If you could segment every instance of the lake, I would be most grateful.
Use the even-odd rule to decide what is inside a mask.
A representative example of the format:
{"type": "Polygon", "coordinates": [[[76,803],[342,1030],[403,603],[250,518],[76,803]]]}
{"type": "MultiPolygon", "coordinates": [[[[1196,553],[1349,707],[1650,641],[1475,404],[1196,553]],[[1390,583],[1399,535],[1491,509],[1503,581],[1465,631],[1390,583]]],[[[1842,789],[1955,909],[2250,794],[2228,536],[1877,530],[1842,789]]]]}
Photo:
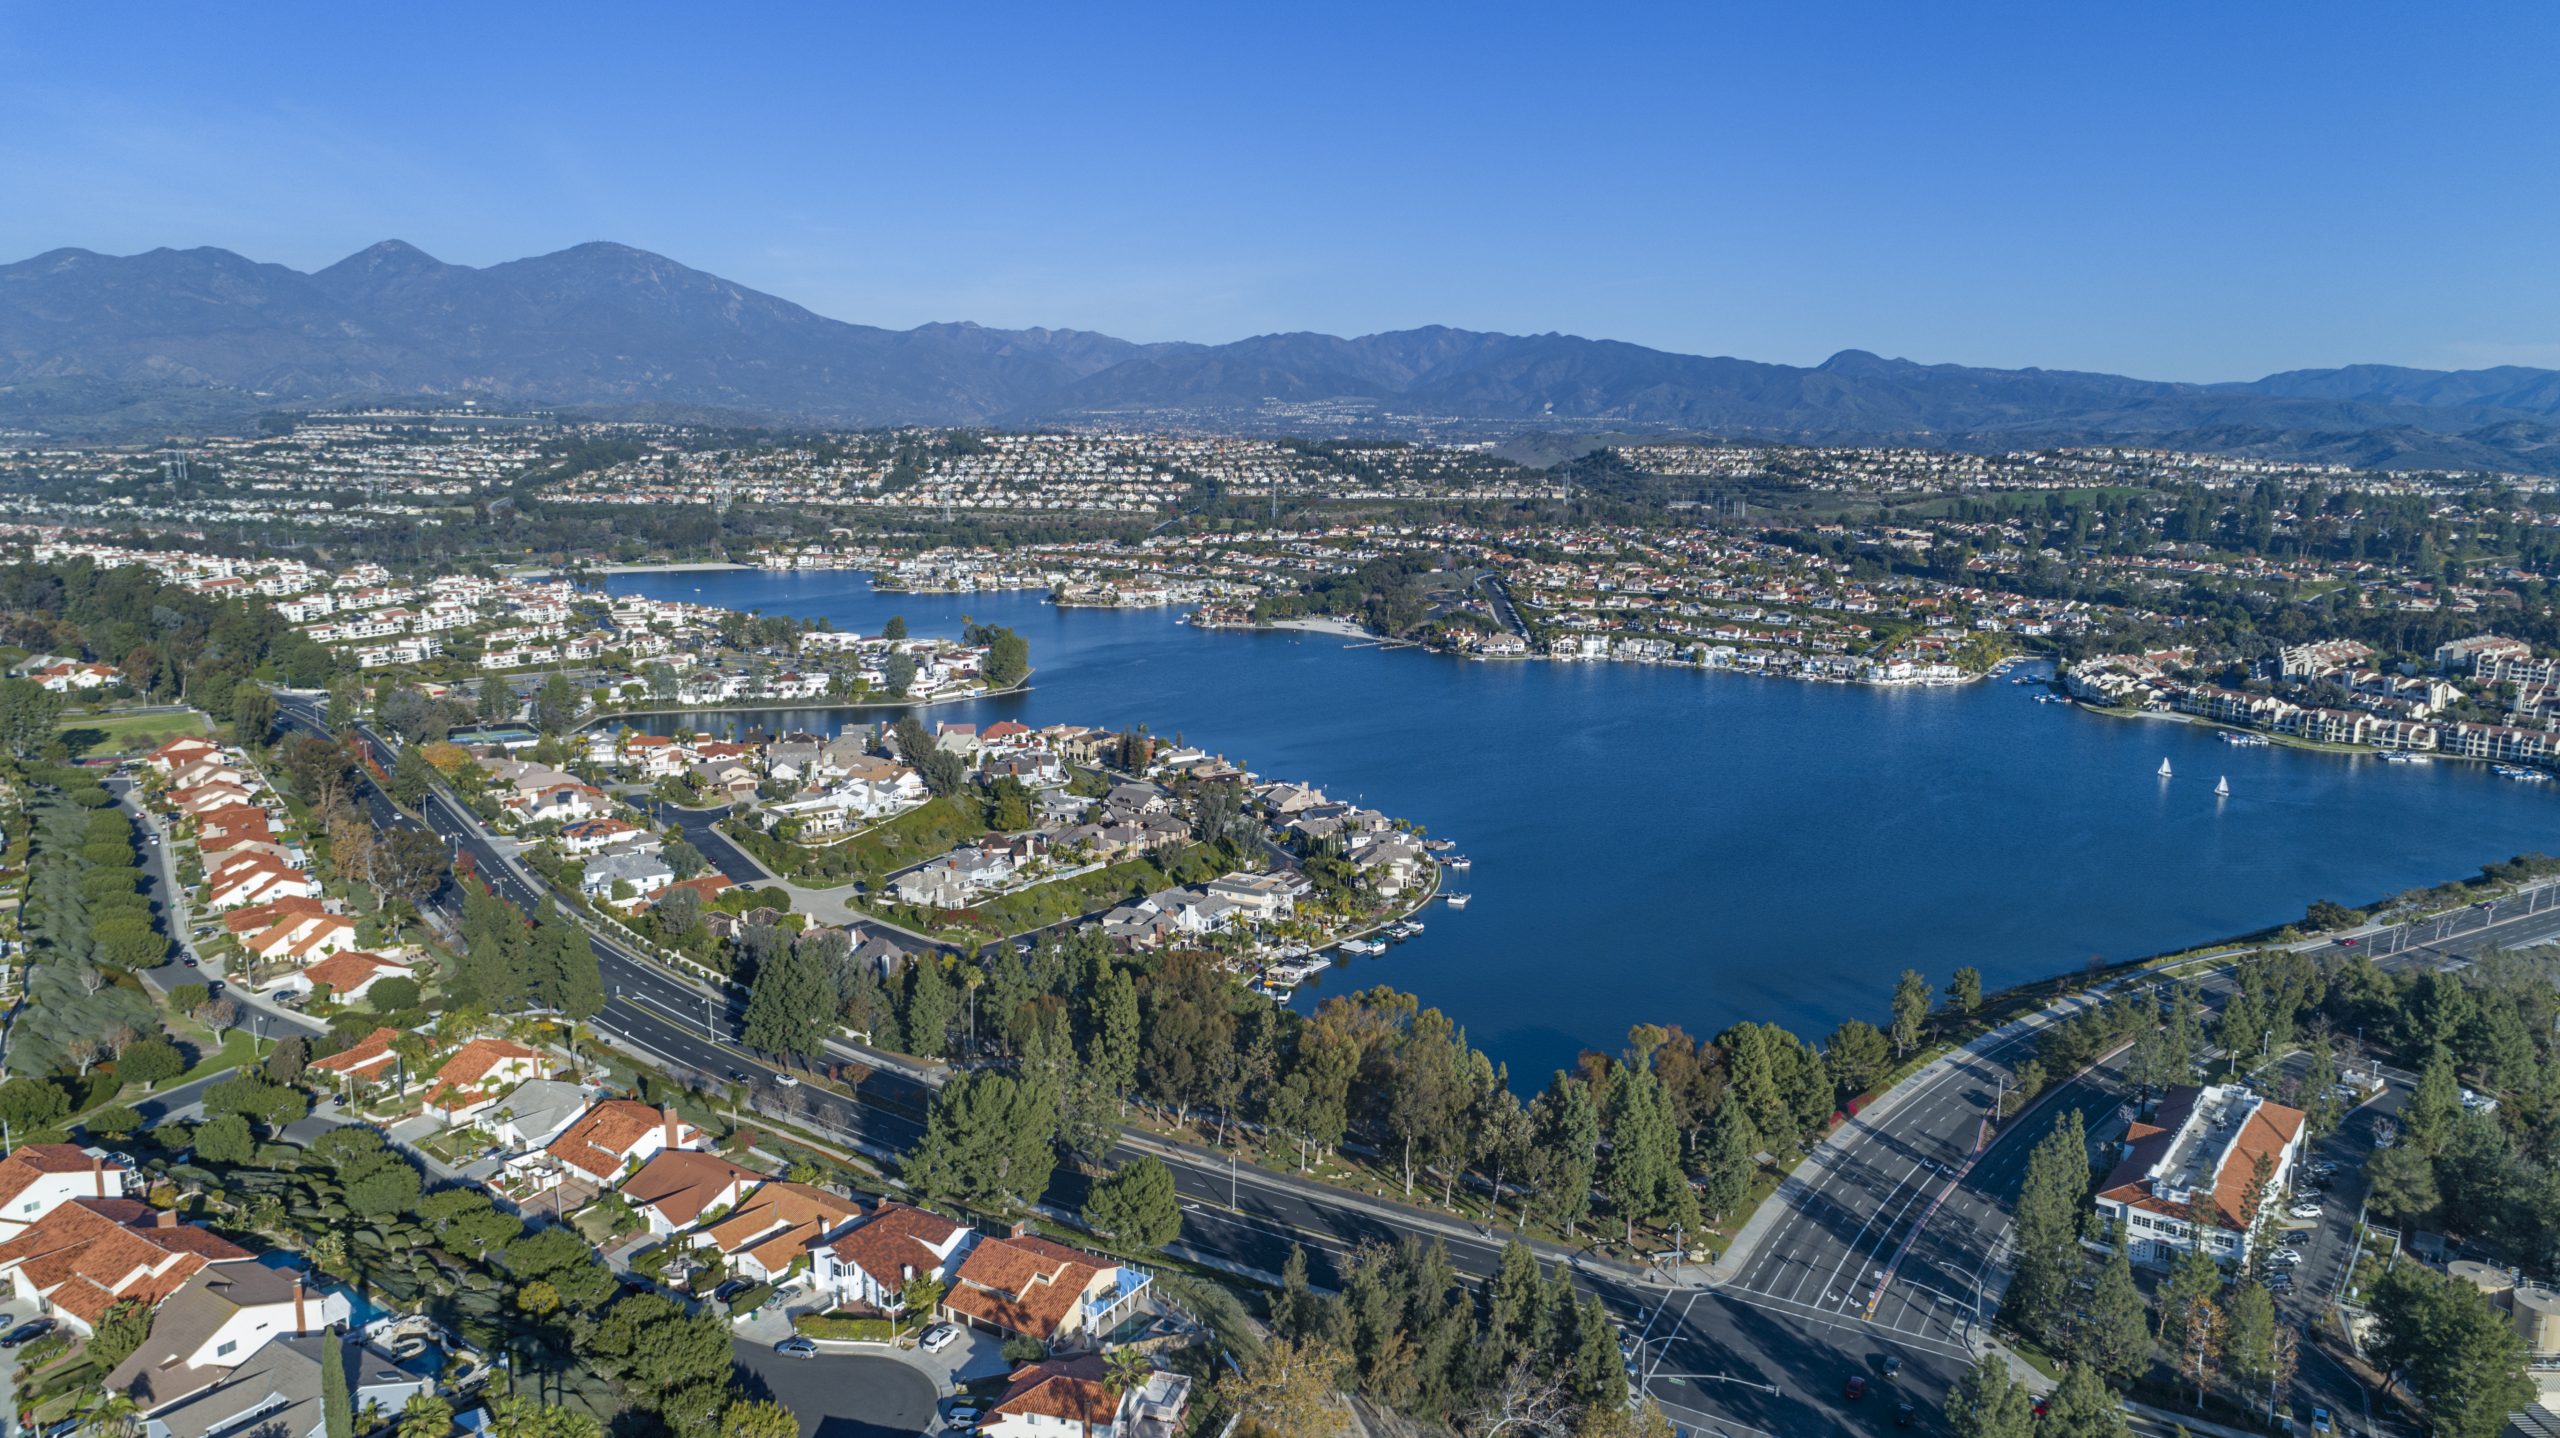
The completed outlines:
{"type": "MultiPolygon", "coordinates": [[[[1474,896],[1464,912],[1432,907],[1425,935],[1325,975],[1297,1003],[1383,981],[1446,1010],[1528,1090],[1587,1046],[1615,1050],[1635,1022],[1672,1023],[1706,1036],[1743,1017],[1781,1022],[1816,1042],[1846,1016],[1883,1022],[1894,977],[1913,966],[1942,988],[1954,968],[1973,964],[1993,988],[2102,960],[2132,959],[2299,918],[2313,899],[2358,903],[2473,873],[2484,863],[2560,845],[2560,784],[2522,785],[2470,764],[2396,765],[2361,756],[2227,745],[2202,726],[2087,715],[2000,680],[1940,690],[1865,688],[1618,664],[1478,663],[1306,634],[1192,629],[1169,610],[1056,609],[1036,592],[947,596],[874,593],[858,572],[725,571],[614,576],[612,590],[817,618],[867,634],[901,614],[915,633],[957,636],[965,615],[1022,633],[1037,671],[1030,693],[930,710],[949,722],[1079,723],[1176,735],[1272,778],[1305,781],[1450,837],[1475,864],[1448,884],[1474,896]]],[[[688,716],[684,727],[842,727],[888,710],[688,716]]]]}

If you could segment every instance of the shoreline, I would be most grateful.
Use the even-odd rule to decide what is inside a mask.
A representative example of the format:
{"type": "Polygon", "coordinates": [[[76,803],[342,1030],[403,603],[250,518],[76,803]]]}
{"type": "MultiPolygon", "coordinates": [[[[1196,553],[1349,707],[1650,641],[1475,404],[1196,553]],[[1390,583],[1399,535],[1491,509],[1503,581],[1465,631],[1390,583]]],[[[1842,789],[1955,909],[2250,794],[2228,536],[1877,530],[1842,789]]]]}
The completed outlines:
{"type": "Polygon", "coordinates": [[[577,733],[620,719],[666,715],[885,709],[920,709],[992,699],[1031,692],[1034,687],[1027,678],[1021,683],[1002,689],[918,699],[856,700],[763,700],[698,706],[674,705],[632,710],[619,710],[586,720],[570,732],[577,733]]]}

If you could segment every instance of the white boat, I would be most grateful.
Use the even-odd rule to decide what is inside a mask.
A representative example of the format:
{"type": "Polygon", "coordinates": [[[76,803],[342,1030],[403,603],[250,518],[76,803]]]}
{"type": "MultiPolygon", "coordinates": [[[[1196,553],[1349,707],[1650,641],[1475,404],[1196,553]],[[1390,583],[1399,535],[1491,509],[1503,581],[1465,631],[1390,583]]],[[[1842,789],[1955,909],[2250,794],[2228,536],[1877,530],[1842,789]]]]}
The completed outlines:
{"type": "Polygon", "coordinates": [[[2172,768],[2169,759],[2164,757],[2157,772],[2158,776],[2162,778],[2172,777],[2172,768]]]}
{"type": "Polygon", "coordinates": [[[1451,855],[1441,861],[1443,867],[1450,870],[1467,870],[1471,868],[1472,862],[1470,858],[1460,855],[1451,855]]]}
{"type": "Polygon", "coordinates": [[[1403,925],[1409,936],[1418,936],[1425,932],[1425,926],[1420,920],[1410,920],[1403,925]]]}
{"type": "Polygon", "coordinates": [[[2228,797],[2231,791],[2226,775],[2218,780],[2214,792],[2217,797],[2228,797]]]}
{"type": "Polygon", "coordinates": [[[1450,908],[1459,909],[1465,908],[1471,896],[1463,893],[1449,893],[1442,896],[1450,908]]]}

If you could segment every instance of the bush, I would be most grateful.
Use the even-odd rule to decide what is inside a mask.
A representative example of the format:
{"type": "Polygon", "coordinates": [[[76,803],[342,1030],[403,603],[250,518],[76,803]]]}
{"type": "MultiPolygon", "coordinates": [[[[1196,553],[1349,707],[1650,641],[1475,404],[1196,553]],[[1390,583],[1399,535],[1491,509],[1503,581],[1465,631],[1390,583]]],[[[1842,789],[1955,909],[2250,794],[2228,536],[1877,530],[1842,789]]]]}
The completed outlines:
{"type": "Polygon", "coordinates": [[[837,1313],[795,1315],[792,1321],[796,1333],[815,1339],[854,1341],[891,1342],[898,1336],[899,1328],[891,1320],[837,1313]]]}
{"type": "Polygon", "coordinates": [[[736,1295],[729,1301],[729,1312],[733,1315],[751,1313],[774,1296],[774,1288],[768,1283],[757,1283],[736,1295]]]}

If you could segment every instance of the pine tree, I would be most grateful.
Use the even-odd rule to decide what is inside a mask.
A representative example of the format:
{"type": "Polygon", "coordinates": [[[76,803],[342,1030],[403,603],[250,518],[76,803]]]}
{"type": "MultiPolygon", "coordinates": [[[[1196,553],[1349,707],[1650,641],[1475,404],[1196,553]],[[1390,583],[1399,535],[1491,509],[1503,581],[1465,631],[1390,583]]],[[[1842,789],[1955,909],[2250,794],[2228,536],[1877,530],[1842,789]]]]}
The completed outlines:
{"type": "Polygon", "coordinates": [[[2099,1270],[2085,1318],[2079,1323],[2076,1348],[2081,1359],[2113,1383],[2129,1383],[2149,1367],[2151,1336],[2145,1302],[2133,1276],[2126,1244],[2120,1236],[2115,1249],[2099,1270]]]}
{"type": "Polygon", "coordinates": [[[542,969],[549,1005],[576,1019],[588,1019],[603,1010],[605,999],[599,963],[586,933],[575,921],[563,914],[550,928],[549,943],[542,969]]]}
{"type": "Polygon", "coordinates": [[[337,1330],[333,1328],[324,1332],[321,1358],[323,1410],[326,1438],[355,1438],[354,1412],[347,1370],[347,1362],[337,1330]]]}
{"type": "Polygon", "coordinates": [[[1768,1036],[1759,1024],[1746,1021],[1729,1029],[1716,1040],[1727,1057],[1729,1080],[1727,1102],[1740,1102],[1743,1112],[1765,1143],[1781,1147],[1795,1131],[1790,1110],[1780,1089],[1768,1036]]]}
{"type": "Polygon", "coordinates": [[[1748,1196],[1756,1169],[1760,1140],[1742,1106],[1727,1097],[1709,1118],[1702,1162],[1704,1166],[1702,1204],[1715,1219],[1736,1211],[1748,1196]]]}
{"type": "Polygon", "coordinates": [[[1977,967],[1959,967],[1953,974],[1948,992],[1951,1000],[1960,1014],[1970,1018],[1979,1008],[1983,997],[1982,976],[1977,967]]]}
{"type": "Polygon", "coordinates": [[[1486,1282],[1484,1332],[1491,1371],[1502,1372],[1523,1359],[1542,1354],[1547,1345],[1551,1311],[1536,1255],[1527,1243],[1516,1239],[1505,1246],[1496,1271],[1486,1282]]]}
{"type": "Polygon", "coordinates": [[[2032,1438],[2036,1428],[2032,1395],[2012,1375],[2004,1358],[1998,1352],[1986,1353],[1961,1378],[1948,1399],[1947,1412],[1956,1438],[2032,1438]]]}
{"type": "Polygon", "coordinates": [[[2431,1052],[2403,1115],[2402,1130],[2403,1140],[2431,1158],[2441,1154],[2452,1136],[2454,1121],[2461,1115],[2460,1089],[2451,1052],[2440,1045],[2431,1052]]]}
{"type": "Polygon", "coordinates": [[[2041,1338],[2047,1335],[2059,1311],[2076,1265],[2080,1213],[2087,1197],[2088,1167],[2085,1134],[2078,1109],[2069,1109],[2032,1153],[2018,1199],[2013,1277],[2004,1302],[2003,1317],[2017,1331],[2041,1338]]]}
{"type": "Polygon", "coordinates": [[[1931,987],[1925,977],[1916,970],[1906,968],[1898,979],[1892,1000],[1892,1022],[1891,1035],[1897,1056],[1906,1056],[1920,1041],[1930,1006],[1931,987]]]}
{"type": "Polygon", "coordinates": [[[1694,1200],[1678,1162],[1678,1137],[1664,1103],[1660,1081],[1643,1062],[1621,1065],[1614,1083],[1609,1118],[1610,1147],[1602,1162],[1601,1187],[1624,1223],[1626,1241],[1632,1246],[1637,1222],[1677,1224],[1695,1230],[1694,1200]]]}
{"type": "Polygon", "coordinates": [[[2129,1438],[2130,1430],[2121,1404],[2094,1368],[2083,1363],[2067,1367],[2062,1380],[2049,1397],[2040,1433],[2051,1438],[2129,1438]]]}
{"type": "Polygon", "coordinates": [[[1096,1081],[1125,1112],[1126,1097],[1135,1078],[1140,1048],[1140,1008],[1132,976],[1115,965],[1099,982],[1094,1000],[1098,1018],[1086,1060],[1096,1081]]]}
{"type": "Polygon", "coordinates": [[[814,954],[795,944],[781,948],[755,974],[743,1020],[742,1037],[748,1047],[761,1051],[806,1059],[821,1053],[836,1009],[835,985],[814,954]]]}
{"type": "Polygon", "coordinates": [[[919,1057],[938,1058],[945,1054],[951,1025],[957,1010],[957,995],[940,959],[930,954],[918,954],[908,966],[909,979],[901,1016],[907,1052],[919,1057]]]}
{"type": "Polygon", "coordinates": [[[1531,1153],[1530,1171],[1540,1214],[1570,1238],[1588,1213],[1600,1139],[1600,1117],[1585,1084],[1559,1071],[1531,1108],[1536,1141],[1531,1153]]]}

